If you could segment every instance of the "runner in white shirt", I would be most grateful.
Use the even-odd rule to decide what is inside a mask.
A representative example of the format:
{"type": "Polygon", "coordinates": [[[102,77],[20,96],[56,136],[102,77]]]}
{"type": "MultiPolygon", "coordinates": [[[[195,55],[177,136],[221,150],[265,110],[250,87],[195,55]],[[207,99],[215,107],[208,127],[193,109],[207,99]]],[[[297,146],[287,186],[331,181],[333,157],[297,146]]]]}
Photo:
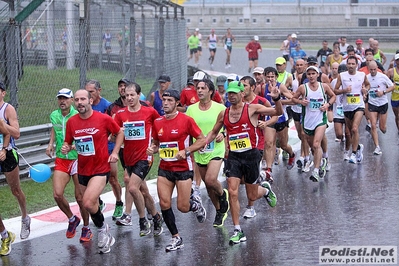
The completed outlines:
{"type": "Polygon", "coordinates": [[[356,71],[358,62],[356,57],[350,56],[347,60],[347,65],[348,71],[339,74],[334,90],[335,95],[344,95],[343,108],[345,119],[345,124],[349,128],[351,135],[346,141],[350,141],[352,148],[352,153],[350,157],[349,162],[354,164],[359,163],[363,160],[363,145],[359,143],[359,133],[358,129],[364,114],[364,110],[365,106],[364,101],[370,87],[370,85],[365,73],[356,71]]]}
{"type": "Polygon", "coordinates": [[[370,83],[370,87],[368,100],[368,104],[369,116],[371,124],[371,133],[374,143],[376,147],[373,153],[375,155],[380,155],[382,152],[379,146],[378,136],[377,129],[377,120],[379,120],[379,128],[382,133],[386,134],[386,127],[388,104],[388,99],[386,93],[393,91],[394,87],[392,82],[386,75],[381,73],[377,71],[378,67],[376,61],[371,61],[368,66],[370,73],[366,76],[370,83]]]}
{"type": "Polygon", "coordinates": [[[210,54],[209,60],[210,66],[211,64],[211,69],[213,69],[213,64],[217,47],[218,39],[217,35],[215,34],[215,30],[213,29],[212,28],[211,33],[207,38],[208,45],[210,54]]]}

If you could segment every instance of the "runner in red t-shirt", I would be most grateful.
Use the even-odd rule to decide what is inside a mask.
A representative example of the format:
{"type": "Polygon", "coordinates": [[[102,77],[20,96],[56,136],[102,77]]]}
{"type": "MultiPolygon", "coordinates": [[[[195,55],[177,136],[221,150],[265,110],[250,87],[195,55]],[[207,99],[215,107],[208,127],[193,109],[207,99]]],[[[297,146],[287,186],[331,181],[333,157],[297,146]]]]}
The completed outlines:
{"type": "Polygon", "coordinates": [[[199,222],[204,222],[206,218],[206,211],[203,207],[200,198],[194,197],[190,199],[191,187],[191,183],[193,176],[193,163],[189,154],[205,147],[205,138],[201,131],[193,119],[184,114],[177,111],[177,107],[179,103],[179,92],[175,90],[166,90],[162,96],[162,104],[165,115],[154,121],[152,136],[153,136],[153,143],[147,150],[147,154],[151,155],[158,152],[161,159],[158,172],[157,186],[163,218],[172,236],[170,244],[166,247],[166,251],[173,251],[182,248],[184,245],[176,227],[175,218],[171,205],[171,199],[174,188],[177,187],[177,207],[180,211],[185,213],[191,211],[195,213],[199,222]],[[197,140],[191,145],[189,145],[189,138],[194,138],[197,140]]]}
{"type": "MultiPolygon", "coordinates": [[[[187,83],[187,87],[183,88],[180,95],[180,101],[181,107],[178,107],[178,110],[184,112],[187,108],[189,106],[193,104],[198,102],[199,100],[197,93],[196,86],[200,80],[193,80],[192,77],[188,79],[187,83]]],[[[222,103],[222,99],[219,93],[214,93],[212,100],[218,103],[222,103]]]]}
{"type": "Polygon", "coordinates": [[[280,100],[280,92],[276,87],[270,94],[273,98],[276,108],[263,106],[259,104],[250,104],[244,103],[242,99],[244,90],[244,85],[239,81],[233,81],[229,83],[227,91],[229,101],[232,105],[225,110],[219,113],[217,121],[212,130],[207,134],[206,143],[213,141],[224,125],[226,129],[229,152],[225,165],[230,201],[230,207],[232,218],[234,225],[234,232],[230,240],[230,244],[236,244],[246,241],[246,237],[239,224],[239,219],[240,205],[238,201],[238,190],[242,179],[244,179],[246,189],[247,197],[250,201],[255,201],[263,196],[272,208],[276,205],[277,199],[268,182],[261,180],[261,187],[258,183],[259,171],[259,165],[261,158],[257,145],[257,135],[256,130],[259,115],[266,115],[273,116],[282,114],[283,110],[280,100]]]}
{"type": "Polygon", "coordinates": [[[71,117],[67,122],[65,136],[65,140],[61,150],[62,154],[67,154],[72,148],[73,140],[78,153],[78,177],[81,189],[83,193],[83,204],[90,214],[94,224],[99,229],[98,244],[101,253],[106,253],[110,252],[110,247],[114,244],[115,240],[109,232],[109,226],[104,221],[104,217],[98,205],[98,199],[108,180],[110,172],[110,167],[109,162],[118,162],[118,153],[123,140],[123,133],[120,128],[110,116],[98,112],[94,112],[91,105],[93,102],[89,92],[81,89],[76,92],[74,98],[76,108],[80,114],[71,117]],[[117,135],[116,139],[116,143],[111,155],[108,155],[108,134],[117,135]]]}
{"type": "Polygon", "coordinates": [[[145,199],[142,191],[142,187],[147,188],[145,179],[151,168],[153,157],[145,153],[151,142],[151,135],[153,123],[160,116],[154,108],[150,107],[142,106],[139,99],[141,92],[141,88],[138,83],[131,82],[125,89],[125,97],[128,106],[118,111],[115,115],[114,119],[119,126],[123,128],[124,136],[124,143],[123,156],[126,169],[129,178],[128,187],[126,188],[133,198],[139,216],[140,236],[144,236],[151,233],[151,225],[147,220],[145,216],[145,206],[153,218],[154,223],[154,235],[159,236],[162,232],[162,219],[159,213],[157,212],[153,198],[151,197],[145,199]]]}

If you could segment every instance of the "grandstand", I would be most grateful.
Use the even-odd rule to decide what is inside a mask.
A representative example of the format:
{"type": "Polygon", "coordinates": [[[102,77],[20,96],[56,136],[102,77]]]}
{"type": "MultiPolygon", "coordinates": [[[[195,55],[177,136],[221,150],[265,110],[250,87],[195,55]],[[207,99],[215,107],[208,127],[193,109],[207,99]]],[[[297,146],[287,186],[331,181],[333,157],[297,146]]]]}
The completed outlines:
{"type": "Polygon", "coordinates": [[[255,29],[280,28],[318,28],[322,29],[339,28],[390,28],[397,31],[399,24],[399,0],[185,0],[175,0],[184,6],[185,10],[185,16],[189,27],[216,28],[251,28],[255,29]]]}

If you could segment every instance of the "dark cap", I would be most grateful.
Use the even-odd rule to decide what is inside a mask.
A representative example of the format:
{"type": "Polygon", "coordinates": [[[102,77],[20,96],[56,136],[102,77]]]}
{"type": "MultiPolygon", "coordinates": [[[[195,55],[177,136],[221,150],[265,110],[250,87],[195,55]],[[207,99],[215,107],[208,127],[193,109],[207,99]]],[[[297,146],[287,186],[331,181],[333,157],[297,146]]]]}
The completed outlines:
{"type": "Polygon", "coordinates": [[[118,81],[118,85],[121,83],[125,83],[127,85],[131,83],[131,81],[125,78],[122,79],[118,81]]]}
{"type": "Polygon", "coordinates": [[[172,89],[168,89],[161,95],[164,96],[169,97],[173,97],[177,100],[176,101],[180,100],[180,93],[176,90],[172,89]]]}
{"type": "Polygon", "coordinates": [[[188,78],[187,81],[187,85],[194,85],[193,78],[192,76],[188,78]]]}
{"type": "Polygon", "coordinates": [[[216,81],[216,85],[219,86],[220,86],[224,85],[227,79],[227,77],[223,75],[222,75],[218,77],[217,77],[216,81]]]}
{"type": "Polygon", "coordinates": [[[160,82],[170,82],[171,80],[171,78],[167,75],[161,75],[158,79],[157,81],[160,82]]]}
{"type": "Polygon", "coordinates": [[[0,89],[4,91],[6,91],[6,87],[4,83],[0,81],[0,89]]]}
{"type": "Polygon", "coordinates": [[[314,56],[310,56],[307,58],[307,62],[310,63],[318,63],[317,60],[318,59],[314,56]]]}
{"type": "Polygon", "coordinates": [[[347,71],[347,67],[346,64],[340,64],[338,68],[338,73],[341,73],[347,71]]]}

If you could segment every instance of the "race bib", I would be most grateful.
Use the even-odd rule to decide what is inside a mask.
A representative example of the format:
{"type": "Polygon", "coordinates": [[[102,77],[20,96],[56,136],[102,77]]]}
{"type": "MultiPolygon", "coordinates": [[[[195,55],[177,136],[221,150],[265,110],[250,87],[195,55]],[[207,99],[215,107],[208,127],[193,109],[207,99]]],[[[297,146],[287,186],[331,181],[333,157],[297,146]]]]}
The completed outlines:
{"type": "Polygon", "coordinates": [[[344,117],[343,106],[337,106],[337,107],[336,111],[338,116],[343,117],[344,117]]]}
{"type": "Polygon", "coordinates": [[[378,90],[374,88],[371,88],[369,91],[369,96],[372,98],[376,98],[377,96],[377,92],[378,90]]]}
{"type": "Polygon", "coordinates": [[[111,43],[110,41],[106,41],[105,44],[106,47],[108,47],[112,44],[111,43]]]}
{"type": "Polygon", "coordinates": [[[161,159],[167,161],[177,161],[176,156],[179,151],[178,142],[161,142],[159,148],[159,154],[161,159]]]}
{"type": "Polygon", "coordinates": [[[215,49],[216,47],[216,43],[209,43],[209,48],[211,49],[215,49]]]}
{"type": "Polygon", "coordinates": [[[4,139],[4,138],[3,134],[0,134],[0,146],[3,147],[4,139]]]}
{"type": "Polygon", "coordinates": [[[358,94],[346,94],[347,102],[349,104],[359,104],[360,102],[360,96],[362,95],[358,94]]]}
{"type": "Polygon", "coordinates": [[[93,136],[89,135],[88,136],[76,137],[75,140],[75,146],[78,154],[84,156],[88,156],[95,155],[95,149],[93,140],[93,136]]]}
{"type": "Polygon", "coordinates": [[[208,143],[205,148],[199,151],[199,154],[208,153],[209,153],[213,152],[215,144],[215,142],[213,141],[209,143],[208,143]]]}
{"type": "Polygon", "coordinates": [[[243,152],[252,149],[251,143],[250,140],[249,135],[246,131],[245,133],[241,133],[232,135],[229,136],[229,141],[230,151],[237,152],[243,152]]]}
{"type": "Polygon", "coordinates": [[[321,61],[324,62],[326,61],[327,57],[326,55],[322,55],[321,57],[321,61]]]}
{"type": "Polygon", "coordinates": [[[321,108],[324,102],[324,99],[322,98],[316,99],[310,98],[309,101],[309,107],[311,111],[320,111],[319,109],[321,108]]]}
{"type": "Polygon", "coordinates": [[[125,122],[123,123],[124,129],[125,140],[142,140],[146,138],[145,126],[145,122],[143,121],[136,121],[132,122],[125,122]]]}

